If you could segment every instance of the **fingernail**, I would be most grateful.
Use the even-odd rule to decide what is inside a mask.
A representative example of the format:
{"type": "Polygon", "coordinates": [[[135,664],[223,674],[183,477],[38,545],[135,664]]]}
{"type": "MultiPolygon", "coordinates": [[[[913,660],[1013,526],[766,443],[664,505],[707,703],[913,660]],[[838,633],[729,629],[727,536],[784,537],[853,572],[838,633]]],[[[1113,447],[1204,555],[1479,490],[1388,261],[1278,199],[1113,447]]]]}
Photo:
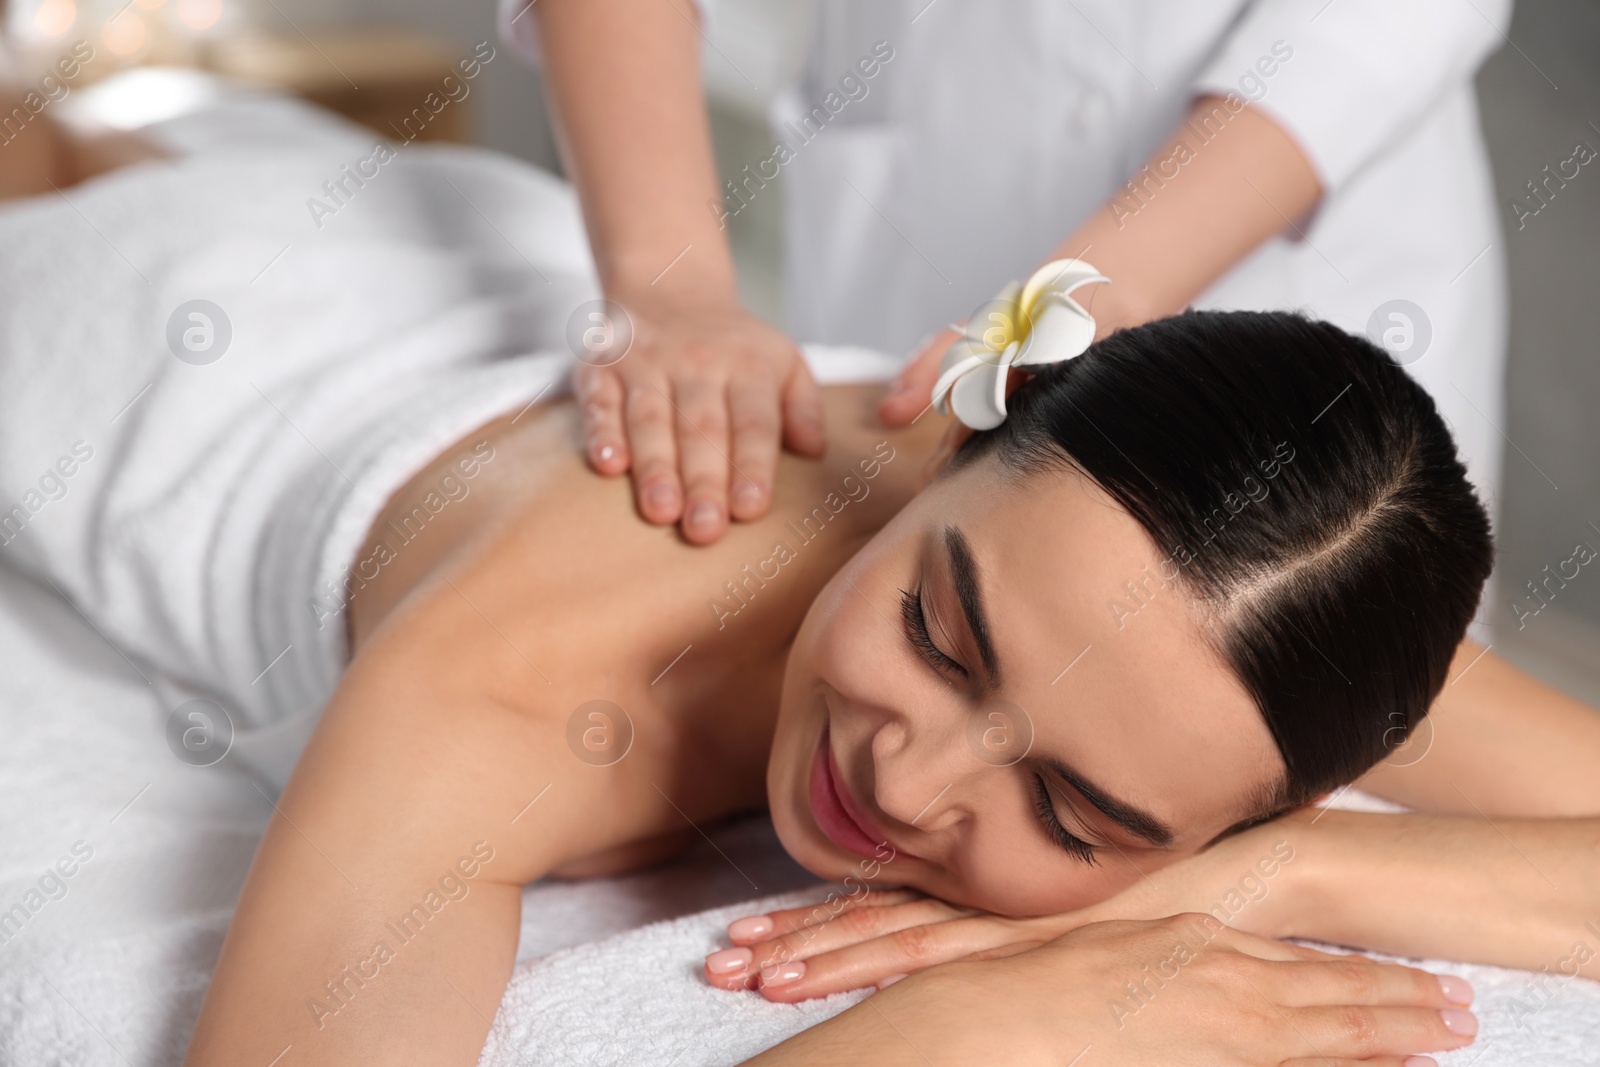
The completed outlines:
{"type": "Polygon", "coordinates": [[[897,973],[886,977],[878,982],[877,987],[880,991],[909,976],[904,973],[897,973]]]}
{"type": "Polygon", "coordinates": [[[735,492],[735,503],[742,508],[752,508],[760,504],[763,495],[761,489],[754,484],[746,483],[738,488],[735,492]]]}
{"type": "Polygon", "coordinates": [[[761,915],[741,918],[729,924],[727,928],[729,938],[736,941],[752,940],[764,937],[773,931],[774,925],[769,917],[761,915]]]}
{"type": "Polygon", "coordinates": [[[897,377],[892,382],[885,396],[885,399],[892,400],[897,398],[905,392],[907,388],[907,384],[903,378],[897,377]]]}
{"type": "Polygon", "coordinates": [[[1444,997],[1455,1004],[1468,1005],[1473,1002],[1474,992],[1470,984],[1465,980],[1459,977],[1447,976],[1436,976],[1444,997]]]}
{"type": "Polygon", "coordinates": [[[770,987],[788,984],[798,980],[805,974],[806,968],[803,962],[795,961],[778,966],[770,976],[764,973],[762,977],[762,987],[770,987]]]}
{"type": "Polygon", "coordinates": [[[1445,1027],[1452,1033],[1461,1036],[1474,1036],[1478,1030],[1478,1021],[1472,1013],[1459,1009],[1441,1009],[1440,1013],[1445,1027]]]}
{"type": "Polygon", "coordinates": [[[754,959],[751,949],[742,947],[716,951],[706,958],[706,966],[709,971],[716,974],[732,974],[746,970],[754,959]]]}
{"type": "Polygon", "coordinates": [[[701,501],[692,508],[688,521],[691,526],[706,528],[712,527],[717,523],[719,512],[718,506],[709,501],[701,501]]]}
{"type": "Polygon", "coordinates": [[[1408,1057],[1402,1062],[1402,1067],[1438,1067],[1437,1061],[1428,1056],[1417,1055],[1408,1057]]]}
{"type": "Polygon", "coordinates": [[[677,492],[670,483],[663,481],[657,481],[648,486],[645,492],[645,499],[647,504],[652,510],[661,511],[671,510],[677,503],[677,492]]]}
{"type": "Polygon", "coordinates": [[[600,462],[608,462],[616,453],[616,449],[610,444],[606,444],[597,449],[595,453],[596,459],[600,462]]]}

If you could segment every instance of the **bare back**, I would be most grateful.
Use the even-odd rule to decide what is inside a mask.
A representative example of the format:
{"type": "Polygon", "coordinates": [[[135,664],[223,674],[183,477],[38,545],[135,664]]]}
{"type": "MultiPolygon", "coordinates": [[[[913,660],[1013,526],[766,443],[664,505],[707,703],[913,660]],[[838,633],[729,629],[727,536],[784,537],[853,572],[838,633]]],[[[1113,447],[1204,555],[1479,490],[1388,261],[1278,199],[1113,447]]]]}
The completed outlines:
{"type": "Polygon", "coordinates": [[[876,385],[826,389],[829,454],[821,461],[781,459],[772,512],[702,549],[635,516],[627,481],[593,476],[576,450],[577,414],[567,401],[499,420],[448,449],[397,493],[375,524],[360,558],[373,558],[381,541],[393,551],[350,604],[353,658],[278,804],[240,901],[186,1062],[268,1062],[291,1042],[300,1063],[411,1058],[434,1063],[474,1063],[515,958],[521,886],[543,875],[607,873],[661,857],[710,820],[763,806],[765,766],[787,647],[817,590],[910,496],[943,422],[930,417],[903,431],[882,430],[871,411],[876,385]],[[469,492],[408,541],[405,516],[468,459],[476,464],[469,492]]]}

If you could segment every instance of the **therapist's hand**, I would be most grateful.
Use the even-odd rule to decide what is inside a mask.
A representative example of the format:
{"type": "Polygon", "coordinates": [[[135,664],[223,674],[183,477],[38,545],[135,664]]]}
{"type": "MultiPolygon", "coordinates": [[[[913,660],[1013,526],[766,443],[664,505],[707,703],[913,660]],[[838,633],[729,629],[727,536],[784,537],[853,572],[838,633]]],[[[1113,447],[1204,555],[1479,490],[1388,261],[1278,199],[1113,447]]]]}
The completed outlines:
{"type": "Polygon", "coordinates": [[[730,518],[745,521],[764,515],[771,503],[780,447],[808,456],[821,456],[824,446],[820,392],[799,350],[789,338],[727,298],[686,299],[681,289],[674,294],[612,294],[630,317],[634,340],[625,356],[607,367],[580,364],[573,380],[582,414],[586,453],[594,469],[609,476],[631,471],[639,511],[647,521],[662,524],[681,523],[684,538],[695,544],[709,544],[724,535],[730,518]]]}
{"type": "Polygon", "coordinates": [[[887,426],[896,427],[905,426],[921,416],[931,405],[932,388],[938,378],[940,361],[945,351],[960,335],[948,328],[943,328],[928,338],[906,363],[879,402],[878,415],[887,426]]]}

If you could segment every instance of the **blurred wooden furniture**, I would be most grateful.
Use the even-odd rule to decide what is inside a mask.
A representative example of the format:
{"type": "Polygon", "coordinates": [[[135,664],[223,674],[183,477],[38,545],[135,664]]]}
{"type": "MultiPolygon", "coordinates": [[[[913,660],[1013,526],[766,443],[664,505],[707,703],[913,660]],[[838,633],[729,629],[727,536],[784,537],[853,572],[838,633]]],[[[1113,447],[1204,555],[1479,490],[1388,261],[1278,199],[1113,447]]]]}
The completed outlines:
{"type": "Polygon", "coordinates": [[[466,142],[472,140],[472,90],[478,86],[463,79],[456,63],[469,53],[447,41],[413,31],[385,28],[336,29],[308,27],[307,35],[277,36],[254,34],[219,38],[208,43],[202,65],[218,73],[274,86],[343,115],[391,138],[466,142]],[[430,96],[447,103],[435,113],[425,103],[430,96]]]}

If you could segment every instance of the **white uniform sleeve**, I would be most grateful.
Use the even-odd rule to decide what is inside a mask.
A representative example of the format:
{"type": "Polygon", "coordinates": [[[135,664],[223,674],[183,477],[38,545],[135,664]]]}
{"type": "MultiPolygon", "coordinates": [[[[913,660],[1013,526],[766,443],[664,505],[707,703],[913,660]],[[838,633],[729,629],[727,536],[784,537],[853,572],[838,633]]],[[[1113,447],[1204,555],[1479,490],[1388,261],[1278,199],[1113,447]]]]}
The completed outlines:
{"type": "MultiPolygon", "coordinates": [[[[541,66],[542,52],[533,9],[535,0],[497,0],[497,26],[499,37],[518,57],[531,66],[541,66]]],[[[690,7],[697,10],[702,31],[708,26],[715,0],[664,0],[674,6],[687,17],[690,7]]]]}
{"type": "Polygon", "coordinates": [[[1334,0],[1326,4],[1301,0],[1260,0],[1245,11],[1216,56],[1195,81],[1196,93],[1236,93],[1270,115],[1294,137],[1311,162],[1327,192],[1334,191],[1407,131],[1442,98],[1472,77],[1482,60],[1504,40],[1512,0],[1334,0]]]}

